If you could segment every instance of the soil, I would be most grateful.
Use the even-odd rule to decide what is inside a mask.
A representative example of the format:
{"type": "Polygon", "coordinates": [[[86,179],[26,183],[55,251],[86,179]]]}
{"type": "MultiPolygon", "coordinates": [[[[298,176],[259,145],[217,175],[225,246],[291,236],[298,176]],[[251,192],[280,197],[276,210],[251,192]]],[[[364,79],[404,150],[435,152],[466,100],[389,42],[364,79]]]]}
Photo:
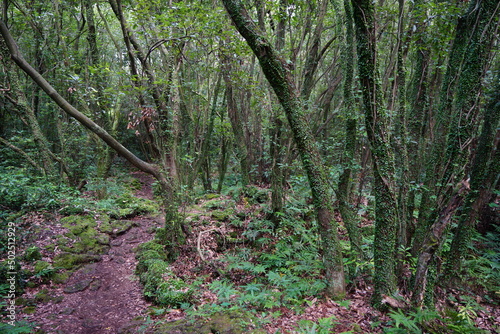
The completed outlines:
{"type": "MultiPolygon", "coordinates": [[[[59,286],[54,286],[55,289],[50,291],[50,295],[65,296],[61,302],[51,302],[38,305],[35,313],[30,316],[31,320],[36,322],[45,333],[84,334],[115,333],[126,333],[128,329],[139,326],[142,318],[150,304],[144,300],[140,284],[134,274],[136,263],[133,249],[141,243],[153,239],[152,227],[159,227],[161,223],[157,217],[144,217],[140,216],[132,219],[136,222],[135,226],[123,234],[112,239],[109,252],[102,256],[102,260],[96,263],[88,264],[73,273],[67,283],[59,286]]],[[[147,175],[139,173],[134,175],[141,181],[142,187],[135,196],[152,199],[151,180],[147,175]]]]}

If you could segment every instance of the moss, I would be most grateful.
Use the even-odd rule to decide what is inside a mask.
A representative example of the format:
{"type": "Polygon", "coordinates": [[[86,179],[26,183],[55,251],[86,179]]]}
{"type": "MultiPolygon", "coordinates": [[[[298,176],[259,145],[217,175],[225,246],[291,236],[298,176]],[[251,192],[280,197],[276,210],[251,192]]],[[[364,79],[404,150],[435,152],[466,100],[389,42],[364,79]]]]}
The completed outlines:
{"type": "Polygon", "coordinates": [[[147,271],[140,275],[140,279],[141,283],[145,285],[148,283],[154,284],[155,288],[160,284],[163,279],[163,275],[169,272],[170,270],[167,262],[159,259],[150,259],[147,264],[147,271]]]}
{"type": "Polygon", "coordinates": [[[18,306],[25,306],[29,304],[30,303],[30,299],[28,299],[20,297],[15,299],[15,305],[18,306]]]}
{"type": "Polygon", "coordinates": [[[234,214],[234,210],[230,209],[228,209],[223,211],[219,210],[216,210],[211,213],[211,217],[216,220],[221,222],[228,221],[230,217],[230,216],[234,214]]]}
{"type": "Polygon", "coordinates": [[[131,227],[136,226],[137,223],[135,221],[127,220],[116,220],[111,223],[112,233],[114,236],[120,235],[128,231],[131,227]]]}
{"type": "Polygon", "coordinates": [[[153,250],[159,252],[159,253],[164,252],[164,246],[152,240],[141,244],[136,248],[136,252],[142,252],[148,250],[153,250]]]}
{"type": "Polygon", "coordinates": [[[106,252],[109,248],[109,236],[100,233],[93,229],[88,229],[81,233],[78,237],[79,240],[74,243],[71,248],[65,250],[74,253],[79,253],[100,254],[106,252]]]}
{"type": "Polygon", "coordinates": [[[24,259],[27,261],[32,262],[38,260],[40,260],[42,257],[41,253],[39,248],[35,246],[31,246],[26,249],[24,253],[24,259]]]}
{"type": "Polygon", "coordinates": [[[66,283],[69,279],[70,275],[70,272],[64,271],[65,272],[58,273],[54,273],[52,277],[52,282],[56,284],[62,284],[66,283]]]}
{"type": "Polygon", "coordinates": [[[245,333],[252,334],[263,334],[267,332],[259,329],[251,329],[247,328],[247,324],[251,324],[254,320],[252,316],[245,312],[230,311],[226,312],[219,312],[211,315],[205,318],[201,321],[198,319],[183,319],[162,324],[155,328],[154,333],[189,334],[187,333],[209,334],[213,333],[226,334],[241,334],[245,333]]]}
{"type": "Polygon", "coordinates": [[[34,273],[37,274],[38,274],[44,270],[51,267],[50,263],[49,263],[45,261],[37,261],[34,266],[34,273]]]}
{"type": "Polygon", "coordinates": [[[70,233],[77,236],[86,230],[90,228],[94,228],[98,225],[96,221],[93,217],[86,215],[75,215],[71,216],[65,217],[61,219],[62,226],[69,229],[70,233]]]}
{"type": "Polygon", "coordinates": [[[98,228],[100,232],[110,234],[113,232],[113,229],[109,221],[104,221],[103,223],[102,221],[98,228]]]}
{"type": "Polygon", "coordinates": [[[213,210],[222,209],[226,208],[228,204],[227,201],[219,199],[212,199],[214,200],[210,200],[202,204],[201,207],[202,209],[213,210]]]}
{"type": "Polygon", "coordinates": [[[66,269],[75,269],[86,263],[97,262],[101,260],[101,257],[97,255],[87,254],[62,253],[57,255],[54,259],[54,266],[66,269]]]}
{"type": "Polygon", "coordinates": [[[28,314],[34,314],[36,311],[36,307],[34,306],[28,306],[23,309],[23,313],[28,314]]]}
{"type": "Polygon", "coordinates": [[[148,269],[149,264],[150,260],[166,260],[166,255],[161,253],[154,250],[145,250],[136,255],[137,260],[138,258],[138,263],[136,267],[136,274],[140,274],[146,272],[148,269]]]}
{"type": "Polygon", "coordinates": [[[192,303],[193,290],[181,279],[177,277],[170,277],[169,279],[159,285],[156,290],[156,300],[159,305],[174,307],[179,306],[185,303],[192,303]]]}
{"type": "Polygon", "coordinates": [[[43,289],[37,293],[34,297],[36,302],[41,303],[46,303],[50,301],[51,301],[52,297],[50,295],[48,290],[47,289],[43,289]]]}
{"type": "Polygon", "coordinates": [[[50,302],[57,303],[61,302],[64,298],[64,296],[57,296],[51,295],[49,290],[47,289],[41,289],[34,297],[34,301],[37,303],[46,303],[50,302]]]}
{"type": "Polygon", "coordinates": [[[44,245],[44,249],[48,252],[53,253],[55,249],[56,245],[54,244],[49,244],[45,246],[44,245]]]}
{"type": "Polygon", "coordinates": [[[155,213],[159,212],[159,205],[155,202],[151,200],[140,198],[135,197],[130,194],[125,194],[114,201],[119,205],[116,211],[111,213],[111,217],[116,219],[134,216],[141,214],[155,213]]]}

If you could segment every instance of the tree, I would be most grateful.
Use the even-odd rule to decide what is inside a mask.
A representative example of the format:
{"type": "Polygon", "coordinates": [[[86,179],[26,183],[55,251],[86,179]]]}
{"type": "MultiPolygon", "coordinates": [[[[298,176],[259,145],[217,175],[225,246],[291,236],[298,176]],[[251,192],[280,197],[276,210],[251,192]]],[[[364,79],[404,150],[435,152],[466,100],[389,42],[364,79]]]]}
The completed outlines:
{"type": "Polygon", "coordinates": [[[278,55],[268,40],[260,33],[258,28],[249,16],[240,0],[223,0],[224,5],[236,28],[245,39],[259,61],[266,78],[276,94],[284,110],[291,128],[302,162],[307,174],[315,207],[323,247],[323,260],[325,264],[326,278],[328,285],[327,293],[331,296],[342,297],[345,293],[345,282],[341,250],[336,229],[337,227],[333,215],[333,209],[331,199],[328,193],[328,182],[323,168],[320,154],[314,142],[312,133],[305,119],[301,103],[296,91],[288,69],[285,63],[278,55]]]}
{"type": "Polygon", "coordinates": [[[353,13],[356,30],[358,61],[358,71],[362,89],[366,130],[372,154],[372,165],[374,178],[373,187],[375,198],[375,220],[374,261],[375,270],[373,304],[380,306],[383,295],[392,295],[396,289],[395,267],[396,233],[396,224],[398,217],[396,197],[395,170],[393,153],[390,147],[391,142],[388,126],[388,117],[382,105],[381,91],[378,80],[376,49],[376,32],[375,27],[374,4],[369,0],[352,0],[353,13]]]}

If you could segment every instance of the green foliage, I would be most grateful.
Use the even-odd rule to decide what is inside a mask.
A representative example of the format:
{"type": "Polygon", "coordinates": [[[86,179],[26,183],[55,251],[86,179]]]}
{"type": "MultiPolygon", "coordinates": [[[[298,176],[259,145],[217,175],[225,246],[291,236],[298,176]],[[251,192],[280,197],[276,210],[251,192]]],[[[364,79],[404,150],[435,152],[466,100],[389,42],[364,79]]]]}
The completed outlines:
{"type": "Polygon", "coordinates": [[[335,325],[339,323],[335,321],[336,317],[334,316],[325,318],[321,318],[316,322],[309,320],[301,320],[298,322],[298,326],[296,326],[297,333],[304,334],[327,334],[332,333],[335,325]]]}
{"type": "Polygon", "coordinates": [[[393,310],[388,314],[393,321],[389,324],[393,327],[384,328],[384,333],[398,334],[396,333],[407,334],[442,333],[454,333],[458,334],[467,333],[475,333],[480,334],[486,332],[475,327],[469,313],[470,309],[456,312],[448,309],[444,315],[432,310],[422,309],[406,312],[400,309],[393,310]],[[468,313],[465,317],[463,312],[468,313]]]}
{"type": "Polygon", "coordinates": [[[12,211],[46,209],[53,210],[61,207],[66,199],[74,194],[73,190],[61,184],[54,184],[49,179],[41,177],[29,176],[29,173],[24,169],[21,168],[17,169],[0,169],[0,202],[2,206],[12,211]]]}
{"type": "Polygon", "coordinates": [[[482,236],[476,233],[471,248],[472,255],[465,260],[463,266],[467,271],[467,277],[475,278],[474,283],[482,286],[492,292],[500,294],[500,226],[495,226],[495,230],[487,232],[484,236],[482,236]]]}
{"type": "Polygon", "coordinates": [[[25,251],[24,255],[24,259],[27,261],[32,262],[36,260],[40,260],[42,256],[38,247],[34,246],[29,246],[25,251]]]}
{"type": "Polygon", "coordinates": [[[11,334],[28,333],[32,333],[36,325],[35,323],[30,323],[23,321],[19,322],[15,322],[13,326],[7,323],[1,323],[0,326],[0,332],[6,334],[11,334]]]}
{"type": "Polygon", "coordinates": [[[299,306],[305,303],[307,297],[319,295],[327,285],[319,278],[323,265],[318,253],[317,244],[316,227],[301,220],[295,220],[284,216],[279,228],[274,230],[270,221],[257,219],[250,221],[244,235],[262,247],[256,248],[240,248],[233,254],[226,255],[227,269],[239,273],[243,273],[254,277],[253,281],[237,287],[225,281],[215,281],[211,284],[211,288],[218,295],[220,304],[227,307],[233,305],[261,310],[282,306],[299,306]],[[267,246],[266,251],[262,252],[262,248],[267,246]]]}

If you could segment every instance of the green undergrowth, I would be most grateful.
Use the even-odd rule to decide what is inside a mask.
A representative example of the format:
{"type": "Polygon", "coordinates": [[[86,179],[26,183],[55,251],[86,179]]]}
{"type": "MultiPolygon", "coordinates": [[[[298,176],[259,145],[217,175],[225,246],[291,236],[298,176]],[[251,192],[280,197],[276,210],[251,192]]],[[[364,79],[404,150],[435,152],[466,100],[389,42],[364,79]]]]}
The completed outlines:
{"type": "Polygon", "coordinates": [[[389,316],[391,320],[386,328],[384,328],[384,333],[391,334],[420,334],[429,333],[478,334],[487,334],[491,332],[479,329],[475,325],[474,320],[477,315],[473,308],[460,308],[457,310],[449,307],[441,312],[427,309],[411,310],[404,311],[400,309],[390,311],[389,316]]]}
{"type": "Polygon", "coordinates": [[[99,179],[89,179],[83,189],[89,196],[82,196],[81,192],[63,182],[40,176],[30,176],[29,172],[22,168],[11,169],[3,167],[0,171],[0,203],[2,203],[2,216],[14,213],[22,213],[37,210],[46,210],[60,213],[66,215],[82,214],[91,212],[95,213],[106,214],[115,219],[125,218],[148,213],[157,214],[160,206],[154,201],[136,197],[132,194],[140,187],[136,178],[127,177],[111,177],[105,180],[99,179]]]}

